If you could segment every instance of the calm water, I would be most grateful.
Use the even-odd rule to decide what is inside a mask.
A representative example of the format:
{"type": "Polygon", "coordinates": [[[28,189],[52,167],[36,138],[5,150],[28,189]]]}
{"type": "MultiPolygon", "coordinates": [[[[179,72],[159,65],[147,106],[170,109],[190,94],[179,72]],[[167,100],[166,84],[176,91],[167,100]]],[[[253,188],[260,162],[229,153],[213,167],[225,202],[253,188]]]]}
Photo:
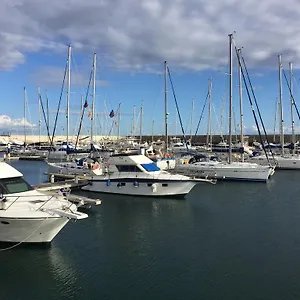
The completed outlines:
{"type": "MultiPolygon", "coordinates": [[[[22,246],[6,252],[0,252],[0,300],[31,299],[153,299],[252,299],[300,299],[300,171],[278,171],[268,184],[254,183],[219,183],[215,185],[200,185],[194,188],[185,200],[159,199],[98,195],[103,200],[103,204],[88,211],[90,217],[80,222],[68,224],[49,246],[22,246]]],[[[46,170],[43,162],[23,162],[12,162],[25,176],[30,183],[37,183],[46,179],[41,174],[46,170]]]]}

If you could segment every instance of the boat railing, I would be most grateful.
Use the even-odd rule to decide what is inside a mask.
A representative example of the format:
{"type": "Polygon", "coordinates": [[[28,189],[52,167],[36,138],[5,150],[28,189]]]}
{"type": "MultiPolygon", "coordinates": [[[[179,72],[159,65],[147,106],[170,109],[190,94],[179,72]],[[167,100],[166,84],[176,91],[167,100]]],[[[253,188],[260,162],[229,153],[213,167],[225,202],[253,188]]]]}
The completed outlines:
{"type": "MultiPolygon", "coordinates": [[[[0,208],[0,210],[2,210],[6,211],[10,208],[21,198],[32,198],[32,195],[27,196],[23,195],[21,196],[5,195],[1,201],[0,199],[0,203],[6,203],[9,201],[9,198],[16,198],[10,203],[9,203],[7,207],[3,206],[3,204],[2,204],[2,208],[0,208]]],[[[36,208],[35,211],[41,210],[44,205],[45,205],[54,198],[55,198],[58,196],[55,194],[50,197],[45,195],[45,197],[48,197],[48,199],[44,201],[42,199],[41,201],[43,202],[40,207],[36,208]]]]}

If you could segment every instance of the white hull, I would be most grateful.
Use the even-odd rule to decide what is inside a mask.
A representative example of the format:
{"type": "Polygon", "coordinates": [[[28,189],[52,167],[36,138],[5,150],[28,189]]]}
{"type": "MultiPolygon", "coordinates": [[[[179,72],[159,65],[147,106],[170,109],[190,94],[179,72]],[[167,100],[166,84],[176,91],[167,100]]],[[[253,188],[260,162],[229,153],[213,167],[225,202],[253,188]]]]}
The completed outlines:
{"type": "Polygon", "coordinates": [[[83,187],[82,189],[87,191],[107,193],[128,195],[151,196],[167,196],[184,195],[188,194],[191,190],[198,182],[190,180],[179,180],[157,179],[153,180],[150,176],[147,181],[147,178],[141,179],[133,177],[129,179],[128,177],[121,177],[117,179],[111,179],[108,185],[108,177],[105,179],[100,179],[92,180],[89,185],[83,187]]]}
{"type": "Polygon", "coordinates": [[[60,232],[62,228],[66,225],[69,220],[68,218],[49,218],[27,219],[10,218],[0,217],[0,242],[13,242],[17,243],[21,242],[32,243],[44,243],[51,242],[56,235],[60,232]]]}
{"type": "MultiPolygon", "coordinates": [[[[272,164],[274,163],[276,165],[276,169],[286,169],[295,170],[300,169],[300,158],[299,156],[295,156],[285,157],[275,156],[275,163],[272,157],[271,155],[269,158],[269,159],[272,164]]],[[[264,165],[268,164],[267,158],[263,156],[261,157],[257,157],[251,158],[251,162],[252,161],[259,164],[264,165]]]]}
{"type": "Polygon", "coordinates": [[[272,168],[268,166],[263,166],[257,165],[257,167],[253,166],[255,164],[249,164],[242,165],[242,163],[234,163],[230,164],[216,163],[218,164],[211,163],[205,164],[207,163],[199,163],[179,165],[176,167],[175,171],[182,172],[187,175],[191,175],[205,177],[214,177],[218,179],[227,180],[255,181],[266,181],[275,172],[272,168]],[[252,167],[248,166],[252,165],[252,167]]]}

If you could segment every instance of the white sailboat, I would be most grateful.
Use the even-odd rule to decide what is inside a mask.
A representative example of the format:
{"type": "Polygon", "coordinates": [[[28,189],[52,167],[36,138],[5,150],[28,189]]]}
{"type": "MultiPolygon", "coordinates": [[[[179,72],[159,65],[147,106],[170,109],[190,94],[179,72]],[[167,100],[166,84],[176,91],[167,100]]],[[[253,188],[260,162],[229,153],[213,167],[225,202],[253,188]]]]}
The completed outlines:
{"type": "Polygon", "coordinates": [[[68,201],[63,195],[46,195],[34,189],[23,179],[23,175],[13,167],[6,163],[0,161],[0,242],[30,243],[28,242],[40,243],[51,242],[54,238],[69,221],[71,219],[78,220],[87,218],[89,215],[77,211],[77,206],[68,201]]]}
{"type": "MultiPolygon", "coordinates": [[[[282,92],[282,68],[281,55],[278,55],[279,75],[279,106],[280,114],[279,118],[280,136],[281,155],[269,156],[269,160],[273,160],[276,166],[276,169],[286,169],[295,170],[300,169],[300,156],[295,154],[295,149],[292,149],[292,154],[285,153],[284,142],[283,116],[282,92]]],[[[295,148],[295,136],[294,123],[293,108],[294,102],[292,90],[293,75],[292,72],[292,63],[289,63],[290,75],[290,100],[291,110],[292,132],[292,143],[295,148]]],[[[267,164],[268,160],[264,154],[260,156],[256,156],[251,158],[251,162],[256,162],[262,164],[267,164]]]]}
{"type": "Polygon", "coordinates": [[[101,176],[94,176],[90,179],[89,184],[81,188],[84,190],[95,192],[129,195],[150,196],[182,196],[188,194],[195,185],[202,182],[205,183],[211,183],[214,181],[203,179],[192,179],[186,176],[175,174],[171,174],[165,171],[160,170],[149,158],[142,154],[116,154],[109,157],[105,173],[101,176]]]}
{"type": "MultiPolygon", "coordinates": [[[[263,181],[267,181],[270,176],[274,174],[274,167],[259,165],[254,163],[236,162],[232,162],[232,41],[233,37],[231,33],[229,36],[229,53],[230,51],[229,60],[229,151],[228,162],[223,162],[216,160],[213,161],[209,160],[204,160],[188,164],[176,165],[175,171],[182,172],[192,175],[213,176],[218,179],[227,180],[263,181]]],[[[241,129],[243,128],[242,97],[241,89],[242,85],[241,76],[241,67],[239,62],[239,81],[240,89],[241,129]]],[[[241,142],[243,148],[243,131],[241,130],[241,142]]]]}

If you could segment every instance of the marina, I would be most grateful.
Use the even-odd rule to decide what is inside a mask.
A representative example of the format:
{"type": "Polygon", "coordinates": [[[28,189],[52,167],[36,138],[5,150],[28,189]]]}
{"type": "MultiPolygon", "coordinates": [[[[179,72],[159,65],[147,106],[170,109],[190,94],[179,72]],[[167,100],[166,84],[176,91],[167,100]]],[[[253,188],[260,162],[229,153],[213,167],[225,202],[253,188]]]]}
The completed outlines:
{"type": "MultiPolygon", "coordinates": [[[[122,197],[115,195],[79,192],[80,195],[97,198],[101,195],[102,205],[94,206],[86,211],[90,217],[85,220],[67,225],[49,246],[31,246],[21,245],[12,250],[1,252],[0,258],[3,272],[7,275],[2,278],[3,287],[0,293],[2,299],[18,299],[19,295],[11,278],[16,272],[22,278],[29,278],[34,270],[39,278],[41,288],[29,289],[25,288],[27,281],[18,284],[24,288],[21,296],[27,299],[73,297],[77,299],[121,298],[126,294],[129,298],[141,297],[151,299],[163,296],[167,299],[196,299],[200,297],[208,299],[229,299],[242,297],[246,299],[280,299],[292,294],[298,297],[300,293],[297,283],[299,278],[297,263],[300,246],[298,231],[300,220],[298,214],[300,172],[283,170],[276,173],[266,184],[225,182],[219,182],[215,185],[196,186],[185,199],[160,198],[122,197]]],[[[12,165],[24,174],[25,179],[33,185],[47,180],[47,175],[39,175],[46,173],[47,167],[44,162],[11,161],[12,165]]],[[[6,248],[6,244],[1,244],[1,248],[6,248]]]]}
{"type": "Polygon", "coordinates": [[[300,120],[299,13],[297,0],[290,0],[288,4],[267,0],[259,2],[222,0],[212,3],[205,1],[122,0],[18,1],[0,1],[0,77],[0,300],[58,300],[65,299],[88,300],[151,300],[155,299],[172,300],[300,300],[300,120]]]}

